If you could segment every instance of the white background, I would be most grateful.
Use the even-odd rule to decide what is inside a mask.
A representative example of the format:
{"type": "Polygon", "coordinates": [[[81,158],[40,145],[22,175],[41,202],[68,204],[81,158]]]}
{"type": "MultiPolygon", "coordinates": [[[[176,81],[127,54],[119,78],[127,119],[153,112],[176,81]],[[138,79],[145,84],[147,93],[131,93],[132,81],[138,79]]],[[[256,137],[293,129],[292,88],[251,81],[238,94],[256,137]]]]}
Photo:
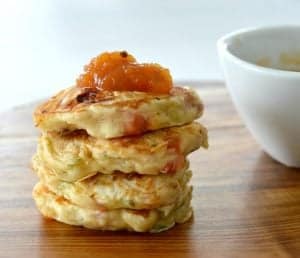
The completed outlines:
{"type": "Polygon", "coordinates": [[[300,24],[300,1],[296,0],[200,0],[196,1],[172,0],[97,0],[72,1],[62,0],[0,0],[0,86],[1,92],[0,111],[12,106],[50,95],[63,88],[72,85],[76,77],[90,58],[105,50],[127,50],[143,62],[156,62],[170,68],[175,80],[219,80],[223,78],[219,67],[215,45],[216,40],[225,33],[244,27],[275,24],[300,24]]]}

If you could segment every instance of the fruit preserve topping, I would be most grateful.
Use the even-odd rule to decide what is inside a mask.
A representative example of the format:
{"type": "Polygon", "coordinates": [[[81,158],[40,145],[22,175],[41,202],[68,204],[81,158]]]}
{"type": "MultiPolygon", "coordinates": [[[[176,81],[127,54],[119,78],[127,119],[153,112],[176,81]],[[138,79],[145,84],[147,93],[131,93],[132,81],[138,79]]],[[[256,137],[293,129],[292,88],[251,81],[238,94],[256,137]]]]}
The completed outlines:
{"type": "Polygon", "coordinates": [[[124,51],[120,52],[106,52],[92,59],[90,63],[84,67],[84,72],[77,80],[77,87],[92,88],[99,90],[116,91],[138,91],[162,94],[169,94],[173,84],[171,76],[168,69],[164,68],[157,64],[138,64],[133,56],[124,51]]]}

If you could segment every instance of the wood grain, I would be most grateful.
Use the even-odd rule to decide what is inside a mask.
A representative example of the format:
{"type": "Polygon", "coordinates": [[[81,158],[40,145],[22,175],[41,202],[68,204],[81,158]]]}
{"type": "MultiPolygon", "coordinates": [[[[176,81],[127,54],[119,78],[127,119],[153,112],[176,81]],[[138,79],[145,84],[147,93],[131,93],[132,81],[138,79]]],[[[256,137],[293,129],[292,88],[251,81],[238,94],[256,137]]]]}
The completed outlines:
{"type": "Polygon", "coordinates": [[[29,167],[29,160],[35,149],[37,133],[32,124],[31,115],[35,103],[13,109],[0,115],[1,122],[0,131],[0,165],[1,169],[0,194],[0,257],[51,257],[55,258],[66,257],[131,257],[242,257],[300,257],[300,170],[285,168],[264,154],[245,128],[234,109],[224,86],[220,84],[202,85],[199,91],[206,105],[206,113],[201,121],[209,128],[210,144],[209,151],[201,150],[191,155],[191,164],[194,174],[192,181],[194,188],[193,204],[195,212],[193,221],[180,225],[169,231],[158,234],[141,234],[122,232],[100,232],[66,225],[42,218],[34,205],[31,195],[31,189],[37,180],[29,167]]]}

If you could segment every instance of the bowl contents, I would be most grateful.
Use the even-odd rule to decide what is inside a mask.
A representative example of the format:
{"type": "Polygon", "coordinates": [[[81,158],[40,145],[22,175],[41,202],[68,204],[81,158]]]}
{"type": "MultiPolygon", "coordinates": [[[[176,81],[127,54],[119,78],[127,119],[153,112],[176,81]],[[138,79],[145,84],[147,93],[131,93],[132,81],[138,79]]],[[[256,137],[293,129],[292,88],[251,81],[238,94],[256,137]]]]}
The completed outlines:
{"type": "Polygon", "coordinates": [[[201,147],[208,148],[206,128],[194,120],[203,114],[203,105],[195,91],[186,87],[174,86],[169,70],[157,64],[141,64],[131,55],[124,51],[104,53],[91,60],[77,80],[75,86],[63,90],[38,107],[34,113],[35,124],[43,132],[39,139],[37,151],[32,160],[33,168],[40,180],[33,189],[33,196],[38,208],[44,216],[69,224],[104,230],[126,230],[140,232],[158,232],[169,229],[177,223],[186,222],[192,215],[191,199],[192,195],[192,188],[189,183],[192,174],[190,170],[187,155],[201,147]]]}
{"type": "Polygon", "coordinates": [[[263,57],[257,60],[256,64],[260,66],[276,69],[289,71],[300,72],[300,53],[299,51],[297,52],[281,52],[277,58],[277,59],[273,61],[272,58],[268,57],[263,57]]]}

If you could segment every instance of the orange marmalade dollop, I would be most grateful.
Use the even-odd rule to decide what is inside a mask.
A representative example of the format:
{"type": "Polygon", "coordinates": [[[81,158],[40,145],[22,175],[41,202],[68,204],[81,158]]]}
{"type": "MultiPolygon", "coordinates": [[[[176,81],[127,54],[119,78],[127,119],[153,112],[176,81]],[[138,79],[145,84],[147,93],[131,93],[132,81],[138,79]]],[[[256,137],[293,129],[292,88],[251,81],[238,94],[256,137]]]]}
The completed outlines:
{"type": "Polygon", "coordinates": [[[90,63],[84,67],[84,73],[80,75],[77,81],[77,87],[92,88],[100,90],[117,91],[138,91],[162,94],[168,94],[173,86],[172,78],[168,69],[162,67],[158,64],[152,64],[144,63],[146,64],[137,63],[135,58],[125,51],[117,51],[113,52],[106,52],[92,59],[90,63]]]}

